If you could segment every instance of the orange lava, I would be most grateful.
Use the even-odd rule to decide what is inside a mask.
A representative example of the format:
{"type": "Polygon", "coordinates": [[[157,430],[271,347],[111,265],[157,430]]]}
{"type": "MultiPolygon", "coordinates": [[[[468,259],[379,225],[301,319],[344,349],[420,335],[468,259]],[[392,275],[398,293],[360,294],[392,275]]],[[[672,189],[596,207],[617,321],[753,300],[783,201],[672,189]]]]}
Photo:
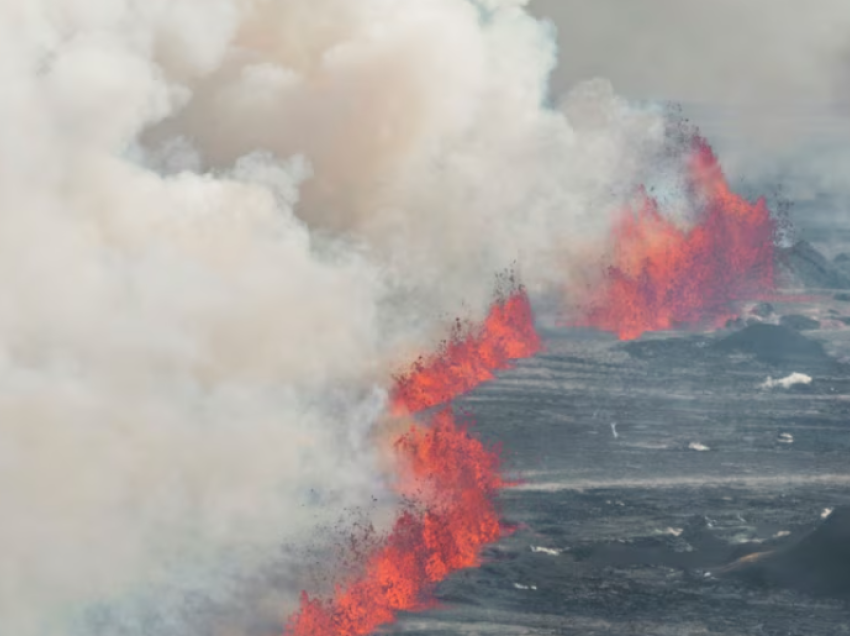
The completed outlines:
{"type": "Polygon", "coordinates": [[[527,294],[521,286],[509,294],[495,302],[483,324],[477,328],[466,326],[457,321],[450,337],[436,354],[418,359],[409,372],[397,378],[391,397],[393,412],[397,414],[418,412],[449,401],[458,396],[493,378],[494,371],[511,368],[511,361],[535,355],[541,348],[540,338],[535,330],[532,311],[527,294]]]}
{"type": "MultiPolygon", "coordinates": [[[[501,524],[495,502],[496,490],[506,485],[500,474],[498,452],[483,445],[456,422],[450,407],[431,415],[428,427],[413,427],[393,444],[401,469],[396,490],[408,503],[387,536],[372,546],[357,576],[339,585],[331,599],[318,599],[302,591],[300,608],[287,625],[284,636],[363,636],[394,619],[398,611],[423,609],[432,605],[434,585],[455,571],[478,565],[480,549],[510,530],[501,524]]],[[[511,360],[534,355],[541,347],[527,295],[522,287],[512,287],[511,293],[499,297],[480,328],[463,327],[457,323],[451,337],[436,355],[420,359],[409,373],[396,379],[392,405],[395,415],[415,413],[445,403],[492,377],[495,370],[509,368],[511,360]]]]}
{"type": "Polygon", "coordinates": [[[450,410],[444,410],[435,416],[429,429],[413,428],[395,443],[395,449],[409,473],[405,481],[412,490],[410,495],[411,507],[400,515],[388,536],[369,557],[361,575],[347,584],[339,587],[331,600],[314,599],[302,591],[300,611],[292,618],[285,631],[286,636],[358,636],[367,634],[379,626],[393,621],[397,611],[423,609],[429,606],[429,592],[452,571],[477,565],[479,549],[500,537],[503,531],[494,502],[494,494],[503,484],[500,476],[498,454],[486,448],[455,421],[450,410]]]}
{"type": "Polygon", "coordinates": [[[602,287],[591,296],[577,325],[588,326],[616,333],[622,340],[633,339],[646,332],[692,325],[715,324],[734,314],[733,302],[762,296],[774,290],[774,239],[776,226],[763,198],[752,204],[732,191],[712,150],[704,139],[695,137],[687,166],[689,193],[699,212],[697,220],[690,228],[682,229],[662,215],[657,201],[642,192],[633,208],[626,211],[615,230],[613,260],[602,287]]]}

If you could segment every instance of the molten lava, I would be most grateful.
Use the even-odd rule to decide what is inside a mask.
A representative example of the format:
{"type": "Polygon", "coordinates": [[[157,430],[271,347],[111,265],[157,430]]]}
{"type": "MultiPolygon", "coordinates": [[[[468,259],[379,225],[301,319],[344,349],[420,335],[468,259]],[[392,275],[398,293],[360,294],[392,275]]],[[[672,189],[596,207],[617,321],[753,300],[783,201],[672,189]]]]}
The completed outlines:
{"type": "MultiPolygon", "coordinates": [[[[431,605],[433,587],[454,571],[478,565],[480,548],[500,537],[507,529],[500,522],[495,503],[495,492],[505,484],[500,474],[498,452],[485,447],[456,422],[450,408],[433,414],[429,428],[414,427],[393,444],[402,470],[396,487],[408,505],[385,538],[373,547],[356,577],[338,586],[331,600],[313,598],[303,591],[299,612],[287,623],[286,636],[364,636],[380,625],[394,621],[397,611],[423,609],[431,605]]],[[[522,287],[513,287],[510,293],[498,298],[484,323],[478,329],[456,325],[451,337],[436,355],[420,359],[409,373],[397,379],[392,396],[395,415],[414,413],[442,404],[492,378],[495,370],[509,368],[511,360],[534,355],[541,347],[528,298],[522,287]]]]}
{"type": "Polygon", "coordinates": [[[408,373],[397,378],[392,397],[393,412],[397,414],[418,412],[440,404],[448,403],[454,398],[493,378],[493,372],[510,368],[512,360],[534,356],[540,349],[541,343],[534,326],[532,310],[525,289],[518,287],[495,302],[483,324],[477,328],[457,322],[450,337],[436,354],[418,359],[408,373]]]}
{"type": "Polygon", "coordinates": [[[663,215],[657,201],[642,192],[633,208],[626,211],[615,230],[613,259],[602,287],[593,294],[577,324],[614,332],[622,339],[635,339],[645,332],[716,322],[732,315],[732,304],[736,301],[757,297],[774,290],[774,241],[776,226],[763,198],[752,204],[732,191],[708,143],[697,136],[693,141],[688,167],[689,194],[697,210],[697,220],[689,229],[682,229],[663,215]]]}
{"type": "Polygon", "coordinates": [[[503,531],[494,502],[494,493],[502,486],[497,453],[487,449],[456,423],[450,409],[435,415],[431,426],[426,429],[414,428],[396,442],[395,449],[409,473],[405,480],[413,505],[400,516],[386,539],[368,559],[361,577],[337,588],[332,601],[313,599],[303,592],[300,611],[290,622],[285,633],[289,636],[358,636],[367,634],[380,625],[393,621],[398,610],[422,609],[429,606],[429,593],[435,584],[456,570],[477,565],[480,547],[499,538],[503,531]]]}

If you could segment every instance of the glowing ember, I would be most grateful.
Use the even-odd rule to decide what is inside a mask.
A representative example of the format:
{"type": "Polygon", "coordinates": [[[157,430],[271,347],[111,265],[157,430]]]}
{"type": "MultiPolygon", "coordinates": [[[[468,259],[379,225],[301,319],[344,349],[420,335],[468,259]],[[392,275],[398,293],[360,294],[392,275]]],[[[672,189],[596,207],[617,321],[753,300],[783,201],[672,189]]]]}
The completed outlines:
{"type": "Polygon", "coordinates": [[[408,373],[396,379],[396,385],[392,395],[393,411],[397,414],[420,411],[450,401],[454,398],[493,378],[493,372],[510,368],[512,360],[533,356],[540,350],[541,343],[534,326],[532,310],[525,289],[519,287],[495,302],[482,326],[475,328],[456,323],[451,336],[435,355],[419,359],[408,373]]]}
{"type": "Polygon", "coordinates": [[[635,339],[645,332],[698,324],[715,323],[732,315],[731,303],[765,294],[774,289],[774,238],[776,227],[764,200],[751,203],[731,191],[714,154],[705,140],[695,137],[688,166],[689,191],[699,211],[699,218],[690,229],[681,229],[661,214],[657,202],[642,192],[636,206],[626,212],[615,231],[615,253],[603,287],[593,294],[578,324],[617,333],[621,339],[635,339]]]}
{"type": "Polygon", "coordinates": [[[392,621],[399,610],[421,609],[429,606],[429,593],[435,584],[454,571],[477,565],[480,547],[501,537],[502,529],[493,501],[494,492],[502,485],[497,454],[489,450],[456,424],[450,410],[435,415],[432,426],[427,429],[414,428],[396,442],[395,449],[409,472],[405,480],[413,506],[399,517],[385,541],[368,559],[363,572],[356,580],[338,588],[333,599],[328,601],[313,599],[303,592],[300,611],[290,622],[285,633],[289,636],[355,636],[368,634],[378,626],[392,621]]]}

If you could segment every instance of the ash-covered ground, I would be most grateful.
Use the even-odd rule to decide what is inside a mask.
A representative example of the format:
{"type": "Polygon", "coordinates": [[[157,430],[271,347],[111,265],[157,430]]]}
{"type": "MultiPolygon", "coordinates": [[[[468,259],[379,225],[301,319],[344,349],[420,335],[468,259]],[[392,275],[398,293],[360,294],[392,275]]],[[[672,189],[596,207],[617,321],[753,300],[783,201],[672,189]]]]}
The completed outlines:
{"type": "Polygon", "coordinates": [[[504,517],[520,529],[486,552],[483,567],[458,573],[439,588],[439,609],[405,616],[385,632],[396,634],[573,634],[585,636],[679,635],[834,636],[850,632],[850,518],[850,400],[850,298],[837,289],[813,289],[818,279],[805,244],[786,260],[786,280],[805,278],[801,299],[743,308],[741,318],[719,332],[651,334],[629,344],[588,330],[545,328],[546,351],[458,401],[454,407],[473,413],[478,434],[488,442],[502,444],[506,471],[524,483],[502,494],[504,517]]]}

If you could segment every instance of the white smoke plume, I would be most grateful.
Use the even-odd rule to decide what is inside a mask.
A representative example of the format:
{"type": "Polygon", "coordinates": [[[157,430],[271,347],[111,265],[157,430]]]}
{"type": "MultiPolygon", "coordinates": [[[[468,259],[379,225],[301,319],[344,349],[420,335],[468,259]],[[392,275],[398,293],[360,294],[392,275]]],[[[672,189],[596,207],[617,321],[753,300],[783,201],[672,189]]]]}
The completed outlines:
{"type": "Polygon", "coordinates": [[[220,614],[238,600],[249,619],[276,626],[294,606],[303,550],[316,545],[316,527],[335,523],[349,509],[370,509],[373,496],[387,502],[380,449],[373,440],[390,371],[427,348],[453,315],[481,316],[489,300],[494,273],[516,261],[535,290],[564,282],[578,253],[602,242],[613,210],[663,143],[664,123],[658,112],[633,109],[601,81],[578,86],[558,108],[545,107],[556,52],[551,28],[529,16],[521,2],[505,0],[36,0],[0,3],[0,497],[4,562],[0,574],[0,633],[21,636],[196,634],[200,606],[217,616],[208,634],[248,634],[247,621],[220,614]],[[263,588],[277,576],[276,594],[263,588]]]}

